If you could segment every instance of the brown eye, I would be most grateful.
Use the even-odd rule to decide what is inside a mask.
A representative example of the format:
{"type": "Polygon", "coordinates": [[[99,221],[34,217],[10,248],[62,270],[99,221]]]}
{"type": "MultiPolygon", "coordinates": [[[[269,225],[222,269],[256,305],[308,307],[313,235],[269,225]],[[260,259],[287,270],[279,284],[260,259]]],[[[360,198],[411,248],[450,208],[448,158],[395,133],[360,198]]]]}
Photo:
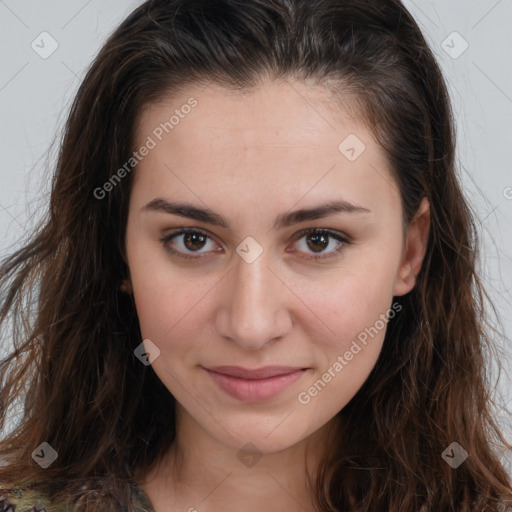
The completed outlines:
{"type": "MultiPolygon", "coordinates": [[[[308,254],[315,254],[305,259],[320,260],[338,256],[346,244],[350,243],[348,237],[336,232],[323,229],[310,228],[301,232],[297,236],[297,244],[299,247],[298,251],[308,254]],[[299,243],[304,239],[305,243],[299,243]],[[326,250],[331,246],[332,250],[326,250]]],[[[291,251],[296,253],[296,250],[291,251]]]]}
{"type": "Polygon", "coordinates": [[[184,233],[183,243],[187,249],[192,251],[196,251],[204,247],[205,242],[208,237],[203,234],[199,233],[184,233]]]}
{"type": "Polygon", "coordinates": [[[329,244],[329,237],[322,233],[317,233],[319,234],[313,233],[315,234],[308,234],[306,237],[307,242],[306,242],[311,249],[316,252],[320,252],[324,250],[329,244]]]}
{"type": "Polygon", "coordinates": [[[211,239],[211,237],[205,232],[193,229],[183,229],[170,234],[164,237],[160,240],[168,252],[186,259],[194,259],[201,258],[204,253],[211,252],[219,252],[219,249],[215,249],[216,245],[211,239]],[[209,242],[212,246],[210,250],[203,251],[204,248],[208,248],[209,242]],[[197,252],[197,256],[193,255],[197,252]]]}

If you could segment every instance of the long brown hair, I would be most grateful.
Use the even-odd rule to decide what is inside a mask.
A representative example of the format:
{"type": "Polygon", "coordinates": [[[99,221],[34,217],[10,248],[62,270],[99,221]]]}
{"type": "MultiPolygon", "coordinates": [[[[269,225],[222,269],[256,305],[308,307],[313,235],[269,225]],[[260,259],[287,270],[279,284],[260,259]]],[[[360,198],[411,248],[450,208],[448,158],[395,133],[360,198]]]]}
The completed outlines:
{"type": "MultiPolygon", "coordinates": [[[[386,152],[401,193],[405,227],[425,196],[431,204],[431,225],[427,252],[416,287],[407,296],[394,298],[404,310],[389,322],[382,352],[366,383],[341,412],[336,441],[313,483],[319,511],[418,511],[451,511],[496,510],[499,503],[512,505],[511,482],[493,449],[494,442],[505,442],[493,417],[487,355],[496,349],[486,322],[485,293],[477,274],[477,230],[456,176],[454,123],[445,80],[416,22],[398,0],[149,0],[134,11],[109,38],[93,62],[74,100],[62,138],[47,215],[23,247],[3,261],[0,269],[1,323],[12,351],[0,363],[0,426],[4,427],[9,410],[22,400],[23,414],[13,430],[0,444],[0,454],[6,465],[0,468],[2,485],[39,484],[55,497],[77,498],[84,488],[107,487],[120,503],[127,503],[129,484],[135,481],[135,470],[144,472],[166,453],[174,439],[174,399],[149,366],[142,365],[132,352],[142,341],[134,302],[118,288],[128,271],[124,256],[124,237],[132,176],[131,172],[101,199],[96,193],[132,155],[137,118],[146,105],[192,84],[213,82],[240,90],[257,86],[263,77],[313,79],[331,89],[340,98],[349,91],[357,100],[358,111],[386,152]],[[466,461],[455,470],[440,455],[455,441],[470,454],[466,461]],[[44,441],[58,451],[58,458],[44,470],[30,455],[44,441]]],[[[105,501],[94,507],[82,500],[84,510],[109,510],[105,501]]]]}

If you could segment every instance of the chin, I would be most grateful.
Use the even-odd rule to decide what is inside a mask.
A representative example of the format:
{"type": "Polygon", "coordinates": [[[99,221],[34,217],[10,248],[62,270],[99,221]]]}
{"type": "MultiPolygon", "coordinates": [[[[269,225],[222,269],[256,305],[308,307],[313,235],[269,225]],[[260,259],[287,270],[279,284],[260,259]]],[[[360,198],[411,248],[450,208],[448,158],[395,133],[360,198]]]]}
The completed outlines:
{"type": "Polygon", "coordinates": [[[275,453],[289,448],[299,443],[316,431],[316,427],[310,425],[304,430],[305,418],[293,418],[293,413],[286,411],[277,418],[267,416],[256,419],[251,414],[244,418],[238,416],[237,420],[232,422],[224,422],[223,426],[209,433],[221,443],[235,450],[256,451],[263,453],[275,453]]]}

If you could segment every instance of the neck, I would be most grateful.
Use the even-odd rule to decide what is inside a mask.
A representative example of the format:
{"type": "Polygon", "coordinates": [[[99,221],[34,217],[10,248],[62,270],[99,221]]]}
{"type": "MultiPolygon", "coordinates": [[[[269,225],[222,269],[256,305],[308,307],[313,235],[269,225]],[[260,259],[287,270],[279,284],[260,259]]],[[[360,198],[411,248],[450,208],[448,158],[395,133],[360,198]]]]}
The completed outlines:
{"type": "Polygon", "coordinates": [[[215,512],[230,510],[243,510],[247,512],[260,512],[264,510],[302,510],[312,512],[316,510],[313,492],[308,481],[308,475],[313,487],[320,462],[329,447],[336,420],[332,420],[311,436],[290,447],[274,453],[261,453],[249,446],[239,450],[218,442],[193,421],[187,421],[186,427],[177,420],[177,436],[170,450],[143,478],[139,478],[140,486],[147,494],[157,512],[172,510],[215,512]]]}

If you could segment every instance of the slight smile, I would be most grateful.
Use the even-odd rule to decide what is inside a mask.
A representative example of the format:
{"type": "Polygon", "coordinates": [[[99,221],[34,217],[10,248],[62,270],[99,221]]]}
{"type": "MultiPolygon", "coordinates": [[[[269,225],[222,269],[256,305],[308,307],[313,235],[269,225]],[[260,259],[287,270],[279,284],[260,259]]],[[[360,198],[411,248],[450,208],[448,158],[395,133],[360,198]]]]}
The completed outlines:
{"type": "Polygon", "coordinates": [[[300,378],[308,369],[299,367],[269,366],[256,369],[247,369],[235,366],[217,366],[219,367],[204,368],[221,390],[236,399],[248,402],[254,402],[269,399],[279,394],[300,378]]]}

